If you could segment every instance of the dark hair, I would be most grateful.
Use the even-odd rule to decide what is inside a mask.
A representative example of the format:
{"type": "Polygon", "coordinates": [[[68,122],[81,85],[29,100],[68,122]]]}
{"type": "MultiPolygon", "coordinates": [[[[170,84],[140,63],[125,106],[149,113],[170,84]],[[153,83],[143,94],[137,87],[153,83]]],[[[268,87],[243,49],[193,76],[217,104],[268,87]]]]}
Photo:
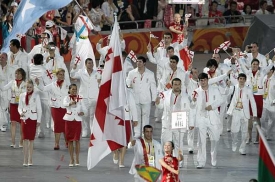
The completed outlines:
{"type": "Polygon", "coordinates": [[[199,80],[206,79],[208,79],[208,75],[205,73],[200,73],[198,76],[199,80]]]}
{"type": "Polygon", "coordinates": [[[216,1],[212,1],[212,4],[211,5],[215,4],[218,5],[218,2],[216,1]]]}
{"type": "Polygon", "coordinates": [[[237,2],[233,1],[231,1],[230,4],[230,6],[235,5],[233,4],[237,5],[237,2]]]}
{"type": "Polygon", "coordinates": [[[91,6],[93,7],[91,8],[95,8],[99,6],[100,6],[100,1],[92,1],[91,6]]]}
{"type": "Polygon", "coordinates": [[[193,69],[196,70],[198,69],[196,68],[192,68],[190,72],[190,74],[193,74],[193,69]]]}
{"type": "Polygon", "coordinates": [[[75,84],[71,84],[69,87],[68,95],[69,93],[70,95],[70,90],[74,85],[77,89],[77,85],[75,84]]]}
{"type": "Polygon", "coordinates": [[[250,44],[255,44],[258,48],[258,42],[253,42],[250,44]]]}
{"type": "Polygon", "coordinates": [[[122,56],[126,58],[128,54],[127,53],[126,51],[122,51],[122,56]]]}
{"type": "Polygon", "coordinates": [[[206,64],[206,68],[207,66],[208,68],[214,66],[215,66],[216,69],[218,66],[218,64],[216,60],[214,59],[209,59],[206,64]]]}
{"type": "Polygon", "coordinates": [[[92,61],[93,64],[93,59],[91,58],[87,58],[85,61],[85,65],[86,65],[88,61],[92,61]]]}
{"type": "Polygon", "coordinates": [[[48,45],[50,46],[54,46],[55,48],[56,44],[53,42],[49,42],[48,45]]]}
{"type": "Polygon", "coordinates": [[[25,81],[26,79],[26,73],[24,69],[23,68],[19,68],[14,72],[16,73],[20,73],[22,76],[22,80],[25,81]]]}
{"type": "Polygon", "coordinates": [[[146,58],[142,56],[137,57],[138,60],[142,60],[144,64],[146,62],[146,58]]]}
{"type": "Polygon", "coordinates": [[[168,141],[166,142],[170,142],[172,147],[173,150],[175,146],[174,145],[173,141],[168,141]]]}
{"type": "Polygon", "coordinates": [[[11,43],[12,45],[17,47],[19,49],[20,48],[20,44],[19,40],[15,39],[13,39],[10,41],[10,45],[11,43]]]}
{"type": "Polygon", "coordinates": [[[251,5],[247,4],[245,4],[243,8],[243,12],[246,14],[252,15],[250,14],[252,14],[252,10],[251,5]],[[250,12],[246,12],[246,8],[249,6],[251,9],[251,11],[250,12]]]}
{"type": "Polygon", "coordinates": [[[35,54],[33,57],[34,66],[35,65],[42,65],[43,63],[43,55],[41,54],[35,54]]]}
{"type": "Polygon", "coordinates": [[[238,79],[242,77],[243,79],[244,77],[246,81],[247,77],[246,74],[242,73],[240,73],[238,77],[238,79]]]}
{"type": "Polygon", "coordinates": [[[274,66],[269,70],[271,71],[275,71],[275,67],[274,66]]]}
{"type": "Polygon", "coordinates": [[[268,2],[266,0],[262,0],[260,3],[260,7],[261,7],[268,2]]]}
{"type": "Polygon", "coordinates": [[[256,63],[260,64],[260,61],[257,59],[255,57],[251,62],[251,66],[254,62],[258,62],[256,63]]]}
{"type": "Polygon", "coordinates": [[[170,61],[172,59],[176,61],[178,64],[179,60],[179,59],[177,55],[174,55],[170,57],[170,61]]]}
{"type": "Polygon", "coordinates": [[[254,179],[250,179],[250,181],[248,182],[258,182],[258,180],[254,179]]]}
{"type": "Polygon", "coordinates": [[[143,127],[143,131],[145,131],[146,128],[152,128],[152,129],[154,128],[150,125],[146,125],[143,127]]]}
{"type": "Polygon", "coordinates": [[[178,81],[181,82],[181,79],[177,78],[174,78],[172,81],[172,86],[174,82],[174,81],[178,81]]]}
{"type": "Polygon", "coordinates": [[[163,36],[164,38],[164,35],[167,35],[171,37],[172,39],[173,37],[171,32],[164,32],[163,36]]]}
{"type": "Polygon", "coordinates": [[[171,50],[175,51],[174,50],[174,47],[170,46],[169,45],[166,49],[166,51],[171,50]]]}

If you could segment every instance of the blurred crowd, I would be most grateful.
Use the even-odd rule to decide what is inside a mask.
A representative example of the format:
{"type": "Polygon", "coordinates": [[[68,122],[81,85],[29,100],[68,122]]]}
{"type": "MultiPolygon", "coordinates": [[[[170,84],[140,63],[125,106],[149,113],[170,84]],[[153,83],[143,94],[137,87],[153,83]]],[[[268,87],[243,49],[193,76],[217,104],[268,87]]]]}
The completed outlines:
{"type": "MultiPolygon", "coordinates": [[[[236,23],[241,21],[241,15],[266,14],[274,14],[274,8],[275,0],[255,0],[251,1],[247,0],[205,0],[205,5],[191,4],[186,5],[180,4],[168,4],[166,0],[77,0],[77,2],[73,1],[65,7],[57,10],[49,11],[39,18],[30,30],[29,29],[28,35],[39,35],[47,29],[51,29],[52,34],[55,35],[60,31],[56,27],[60,26],[69,33],[73,33],[73,27],[72,25],[76,16],[81,11],[85,11],[95,26],[96,31],[109,31],[114,21],[114,13],[117,14],[121,29],[149,28],[154,27],[168,27],[174,20],[174,14],[179,13],[182,17],[185,14],[190,14],[192,15],[189,21],[189,25],[205,25],[221,23],[236,23]],[[212,18],[214,17],[225,17],[223,18],[212,18]]],[[[8,36],[12,29],[13,25],[13,18],[20,2],[20,0],[1,0],[1,5],[0,14],[2,18],[2,34],[3,40],[8,36]]]]}

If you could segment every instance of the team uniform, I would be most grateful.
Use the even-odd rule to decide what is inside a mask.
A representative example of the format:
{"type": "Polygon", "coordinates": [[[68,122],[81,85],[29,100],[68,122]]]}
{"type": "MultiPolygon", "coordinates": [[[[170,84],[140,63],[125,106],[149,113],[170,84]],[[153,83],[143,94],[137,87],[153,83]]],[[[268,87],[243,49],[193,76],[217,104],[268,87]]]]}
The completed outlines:
{"type": "Polygon", "coordinates": [[[99,91],[98,80],[100,76],[96,70],[93,70],[90,76],[86,68],[84,68],[79,70],[72,69],[70,73],[71,77],[75,79],[79,79],[80,81],[79,95],[84,99],[82,99],[83,104],[88,108],[89,108],[88,113],[85,113],[85,117],[83,118],[82,127],[82,136],[86,138],[90,130],[91,131],[92,131],[92,127],[95,109],[97,101],[97,99],[99,91]]]}
{"type": "Polygon", "coordinates": [[[74,96],[70,95],[69,95],[64,98],[63,103],[64,107],[66,107],[66,112],[63,118],[65,121],[65,131],[66,141],[79,141],[80,139],[81,131],[82,127],[81,126],[81,122],[83,121],[82,116],[77,115],[81,112],[85,113],[84,114],[84,116],[87,112],[87,110],[85,106],[81,97],[82,96],[76,95],[74,96]],[[76,105],[73,105],[69,106],[69,105],[71,101],[76,101],[76,105]]]}
{"type": "Polygon", "coordinates": [[[28,100],[27,95],[27,93],[25,92],[20,95],[18,107],[18,111],[19,115],[23,114],[25,115],[20,118],[21,120],[21,125],[23,136],[23,140],[34,140],[36,132],[37,123],[39,123],[41,122],[42,112],[41,104],[39,94],[35,92],[32,93],[30,98],[28,100]]]}
{"type": "Polygon", "coordinates": [[[149,119],[151,107],[151,102],[156,100],[157,93],[156,88],[156,84],[155,80],[154,73],[146,68],[145,67],[145,72],[141,75],[138,70],[138,68],[134,69],[134,70],[130,71],[126,79],[126,82],[127,86],[132,88],[134,93],[138,116],[138,124],[134,129],[136,138],[140,137],[141,133],[141,129],[144,126],[149,124],[149,119]]]}

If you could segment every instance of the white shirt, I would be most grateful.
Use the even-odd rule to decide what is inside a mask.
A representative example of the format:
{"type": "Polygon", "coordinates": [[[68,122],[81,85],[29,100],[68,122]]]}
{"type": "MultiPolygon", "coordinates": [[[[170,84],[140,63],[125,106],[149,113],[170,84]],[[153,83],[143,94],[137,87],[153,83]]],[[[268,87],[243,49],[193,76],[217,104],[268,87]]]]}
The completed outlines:
{"type": "Polygon", "coordinates": [[[72,69],[70,74],[72,78],[79,79],[80,81],[79,95],[85,99],[86,98],[96,99],[97,101],[98,93],[99,93],[98,82],[99,75],[97,71],[95,70],[94,69],[90,75],[89,75],[87,71],[87,69],[80,69],[77,71],[73,69],[72,69]]]}
{"type": "Polygon", "coordinates": [[[65,70],[65,72],[64,74],[66,83],[70,84],[70,82],[69,73],[67,68],[64,62],[64,58],[61,56],[56,56],[52,59],[50,59],[47,63],[47,57],[44,57],[44,61],[43,61],[45,69],[46,69],[48,78],[53,78],[50,80],[55,81],[57,80],[56,76],[56,72],[57,72],[59,68],[61,68],[65,70]]]}
{"type": "Polygon", "coordinates": [[[15,79],[15,71],[19,68],[23,68],[26,73],[27,76],[28,74],[28,56],[24,51],[23,53],[20,49],[16,54],[12,53],[11,51],[7,53],[8,57],[7,64],[12,68],[14,72],[13,79],[15,79]]]}
{"type": "Polygon", "coordinates": [[[135,70],[130,71],[126,79],[126,83],[128,87],[132,87],[133,89],[136,104],[147,104],[152,102],[150,101],[155,101],[157,95],[155,78],[154,75],[154,73],[146,68],[145,69],[144,73],[141,75],[138,70],[138,68],[134,69],[135,70]]]}

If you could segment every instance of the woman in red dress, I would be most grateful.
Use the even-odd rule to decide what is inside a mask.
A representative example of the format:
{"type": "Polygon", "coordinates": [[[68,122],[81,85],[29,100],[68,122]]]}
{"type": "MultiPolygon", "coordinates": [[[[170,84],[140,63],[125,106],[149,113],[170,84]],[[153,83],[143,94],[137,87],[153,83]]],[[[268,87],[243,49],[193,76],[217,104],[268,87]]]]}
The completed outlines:
{"type": "Polygon", "coordinates": [[[38,93],[34,92],[34,87],[33,83],[30,79],[27,83],[26,88],[26,92],[20,94],[18,109],[18,113],[20,114],[21,123],[21,127],[23,135],[23,147],[24,159],[23,166],[31,166],[33,165],[32,160],[33,148],[33,144],[36,132],[36,128],[40,125],[41,121],[41,119],[42,111],[40,98],[38,93]]]}
{"type": "Polygon", "coordinates": [[[88,113],[87,112],[86,108],[82,101],[82,98],[78,95],[77,94],[77,88],[76,84],[71,84],[69,87],[69,95],[64,98],[63,103],[63,104],[66,108],[66,113],[63,118],[65,121],[65,133],[66,139],[68,143],[68,147],[71,159],[70,160],[69,167],[78,166],[79,166],[79,162],[80,142],[80,137],[82,126],[81,128],[81,123],[83,119],[84,113],[88,113]],[[74,160],[74,158],[74,151],[76,156],[74,160]]]}
{"type": "Polygon", "coordinates": [[[179,152],[179,157],[177,158],[173,156],[174,143],[171,141],[169,141],[164,144],[164,150],[165,154],[164,158],[160,159],[159,161],[162,167],[163,175],[162,173],[162,178],[161,182],[179,182],[179,175],[178,177],[179,171],[179,165],[178,167],[179,162],[183,160],[183,157],[180,151],[179,152]]]}
{"type": "MultiPolygon", "coordinates": [[[[24,70],[25,69],[20,68],[15,71],[15,80],[11,80],[8,84],[3,87],[0,88],[2,91],[11,90],[10,110],[11,132],[11,144],[10,146],[14,148],[16,147],[15,141],[16,133],[16,129],[17,123],[21,124],[20,116],[18,112],[18,106],[20,94],[24,92],[25,91],[26,83],[25,85],[26,74],[24,70]]],[[[22,132],[20,128],[20,136],[21,134],[19,146],[20,148],[23,147],[22,132]]]]}

